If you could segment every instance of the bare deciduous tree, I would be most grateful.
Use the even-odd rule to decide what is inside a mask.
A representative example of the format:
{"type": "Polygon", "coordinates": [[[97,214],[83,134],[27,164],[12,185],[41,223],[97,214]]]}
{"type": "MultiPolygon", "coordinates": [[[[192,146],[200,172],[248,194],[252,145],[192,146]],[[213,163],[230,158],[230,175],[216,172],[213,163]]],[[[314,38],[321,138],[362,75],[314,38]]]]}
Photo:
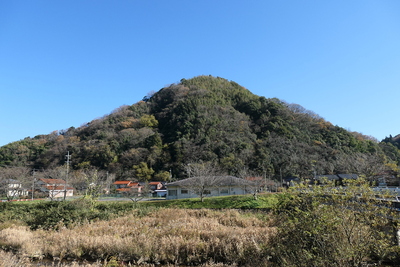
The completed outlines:
{"type": "Polygon", "coordinates": [[[8,201],[10,201],[21,196],[26,196],[28,193],[29,184],[31,180],[29,173],[29,169],[25,167],[12,167],[8,168],[2,168],[0,175],[0,189],[1,193],[6,197],[8,201]]]}
{"type": "Polygon", "coordinates": [[[342,173],[356,173],[365,177],[371,182],[376,180],[377,178],[381,176],[385,169],[385,159],[381,155],[375,154],[357,153],[353,155],[343,155],[338,159],[337,164],[341,166],[342,173]]]}
{"type": "Polygon", "coordinates": [[[71,185],[78,189],[83,194],[85,198],[90,198],[94,199],[98,198],[102,194],[109,193],[111,184],[115,178],[115,174],[110,174],[107,172],[99,170],[95,168],[88,168],[74,172],[70,179],[71,185]]]}
{"type": "Polygon", "coordinates": [[[192,192],[200,197],[202,203],[205,197],[210,194],[212,189],[216,187],[222,178],[221,174],[215,165],[209,162],[205,163],[201,162],[199,163],[191,163],[186,165],[185,168],[186,171],[189,176],[188,182],[185,183],[185,187],[192,192]]]}
{"type": "Polygon", "coordinates": [[[262,176],[257,173],[252,171],[247,168],[245,168],[239,171],[239,177],[246,180],[247,182],[244,189],[248,192],[251,193],[254,199],[257,200],[258,196],[258,193],[261,192],[266,185],[266,181],[262,176]]]}
{"type": "Polygon", "coordinates": [[[133,201],[133,202],[136,207],[137,202],[149,196],[151,190],[148,182],[143,183],[139,184],[136,186],[131,187],[129,191],[125,191],[125,193],[124,193],[126,197],[133,201]]]}

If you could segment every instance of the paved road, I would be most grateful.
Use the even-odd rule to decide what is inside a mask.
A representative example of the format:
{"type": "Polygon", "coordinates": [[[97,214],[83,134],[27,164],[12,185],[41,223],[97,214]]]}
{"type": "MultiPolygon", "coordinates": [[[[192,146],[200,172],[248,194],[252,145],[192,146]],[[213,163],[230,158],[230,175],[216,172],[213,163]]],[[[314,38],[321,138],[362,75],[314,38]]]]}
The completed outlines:
{"type": "MultiPolygon", "coordinates": [[[[98,199],[100,200],[98,201],[132,201],[131,199],[122,197],[103,197],[98,199]]],[[[164,198],[143,198],[138,201],[162,201],[166,199],[164,198]]]]}

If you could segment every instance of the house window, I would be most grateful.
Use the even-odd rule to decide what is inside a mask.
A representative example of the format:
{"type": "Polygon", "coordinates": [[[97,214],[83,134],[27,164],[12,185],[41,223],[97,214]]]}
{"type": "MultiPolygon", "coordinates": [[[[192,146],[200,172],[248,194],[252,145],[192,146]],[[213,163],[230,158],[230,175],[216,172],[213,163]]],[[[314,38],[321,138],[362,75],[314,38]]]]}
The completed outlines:
{"type": "Polygon", "coordinates": [[[205,190],[204,189],[203,194],[207,195],[211,194],[211,191],[209,190],[205,190]]]}
{"type": "Polygon", "coordinates": [[[169,196],[177,196],[177,190],[169,190],[168,192],[169,196]]]}
{"type": "Polygon", "coordinates": [[[181,189],[181,194],[188,194],[188,190],[185,189],[181,189]]]}
{"type": "Polygon", "coordinates": [[[227,189],[220,189],[220,193],[223,194],[228,194],[229,192],[229,190],[227,189]]]}

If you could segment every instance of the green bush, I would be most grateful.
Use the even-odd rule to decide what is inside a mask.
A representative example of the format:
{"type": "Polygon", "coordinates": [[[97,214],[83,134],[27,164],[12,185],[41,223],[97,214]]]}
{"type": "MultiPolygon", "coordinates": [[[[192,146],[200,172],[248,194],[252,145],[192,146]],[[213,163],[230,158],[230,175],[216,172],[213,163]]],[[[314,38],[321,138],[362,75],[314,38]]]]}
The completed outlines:
{"type": "Polygon", "coordinates": [[[138,216],[144,216],[150,212],[162,207],[169,207],[193,209],[199,209],[203,208],[212,209],[271,209],[277,201],[277,195],[271,194],[261,194],[257,200],[245,195],[207,198],[202,202],[197,199],[188,199],[139,202],[134,206],[131,201],[121,201],[115,202],[111,201],[95,202],[89,199],[81,198],[70,201],[52,201],[30,202],[6,202],[0,203],[0,223],[7,223],[13,221],[28,225],[32,229],[56,229],[63,226],[69,226],[99,220],[107,220],[128,214],[133,212],[138,216]]]}
{"type": "MultiPolygon", "coordinates": [[[[26,223],[31,229],[54,229],[60,226],[69,226],[75,224],[79,224],[96,220],[107,220],[114,217],[125,214],[129,209],[127,204],[119,203],[109,205],[103,204],[92,205],[92,202],[84,199],[80,199],[72,201],[54,201],[48,202],[46,201],[34,203],[0,203],[0,222],[3,223],[16,220],[26,223]]],[[[130,210],[132,210],[132,205],[130,205],[130,210]]]]}
{"type": "Polygon", "coordinates": [[[273,260],[280,266],[363,266],[370,261],[380,265],[383,260],[387,260],[397,253],[395,248],[393,222],[399,219],[398,214],[381,203],[379,199],[375,199],[375,193],[367,183],[356,181],[344,188],[336,187],[332,185],[307,187],[299,186],[289,193],[279,195],[279,201],[275,209],[276,214],[275,223],[278,233],[271,243],[274,253],[273,260]]]}

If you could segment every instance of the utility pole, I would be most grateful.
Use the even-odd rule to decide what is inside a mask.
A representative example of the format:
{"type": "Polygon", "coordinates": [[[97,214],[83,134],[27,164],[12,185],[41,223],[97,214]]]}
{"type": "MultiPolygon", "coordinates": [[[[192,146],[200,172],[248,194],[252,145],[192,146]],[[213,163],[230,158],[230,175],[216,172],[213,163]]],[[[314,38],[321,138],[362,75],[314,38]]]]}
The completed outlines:
{"type": "Polygon", "coordinates": [[[64,200],[66,200],[67,188],[67,183],[69,172],[69,168],[71,156],[69,153],[69,152],[68,150],[66,157],[67,169],[65,182],[64,187],[64,200]]]}
{"type": "Polygon", "coordinates": [[[32,195],[31,199],[33,202],[34,198],[35,183],[35,177],[36,169],[33,169],[32,172],[33,177],[32,188],[32,195]]]}
{"type": "Polygon", "coordinates": [[[109,180],[109,173],[107,170],[106,175],[106,180],[107,186],[107,190],[106,194],[110,194],[110,190],[111,184],[109,180]]]}

